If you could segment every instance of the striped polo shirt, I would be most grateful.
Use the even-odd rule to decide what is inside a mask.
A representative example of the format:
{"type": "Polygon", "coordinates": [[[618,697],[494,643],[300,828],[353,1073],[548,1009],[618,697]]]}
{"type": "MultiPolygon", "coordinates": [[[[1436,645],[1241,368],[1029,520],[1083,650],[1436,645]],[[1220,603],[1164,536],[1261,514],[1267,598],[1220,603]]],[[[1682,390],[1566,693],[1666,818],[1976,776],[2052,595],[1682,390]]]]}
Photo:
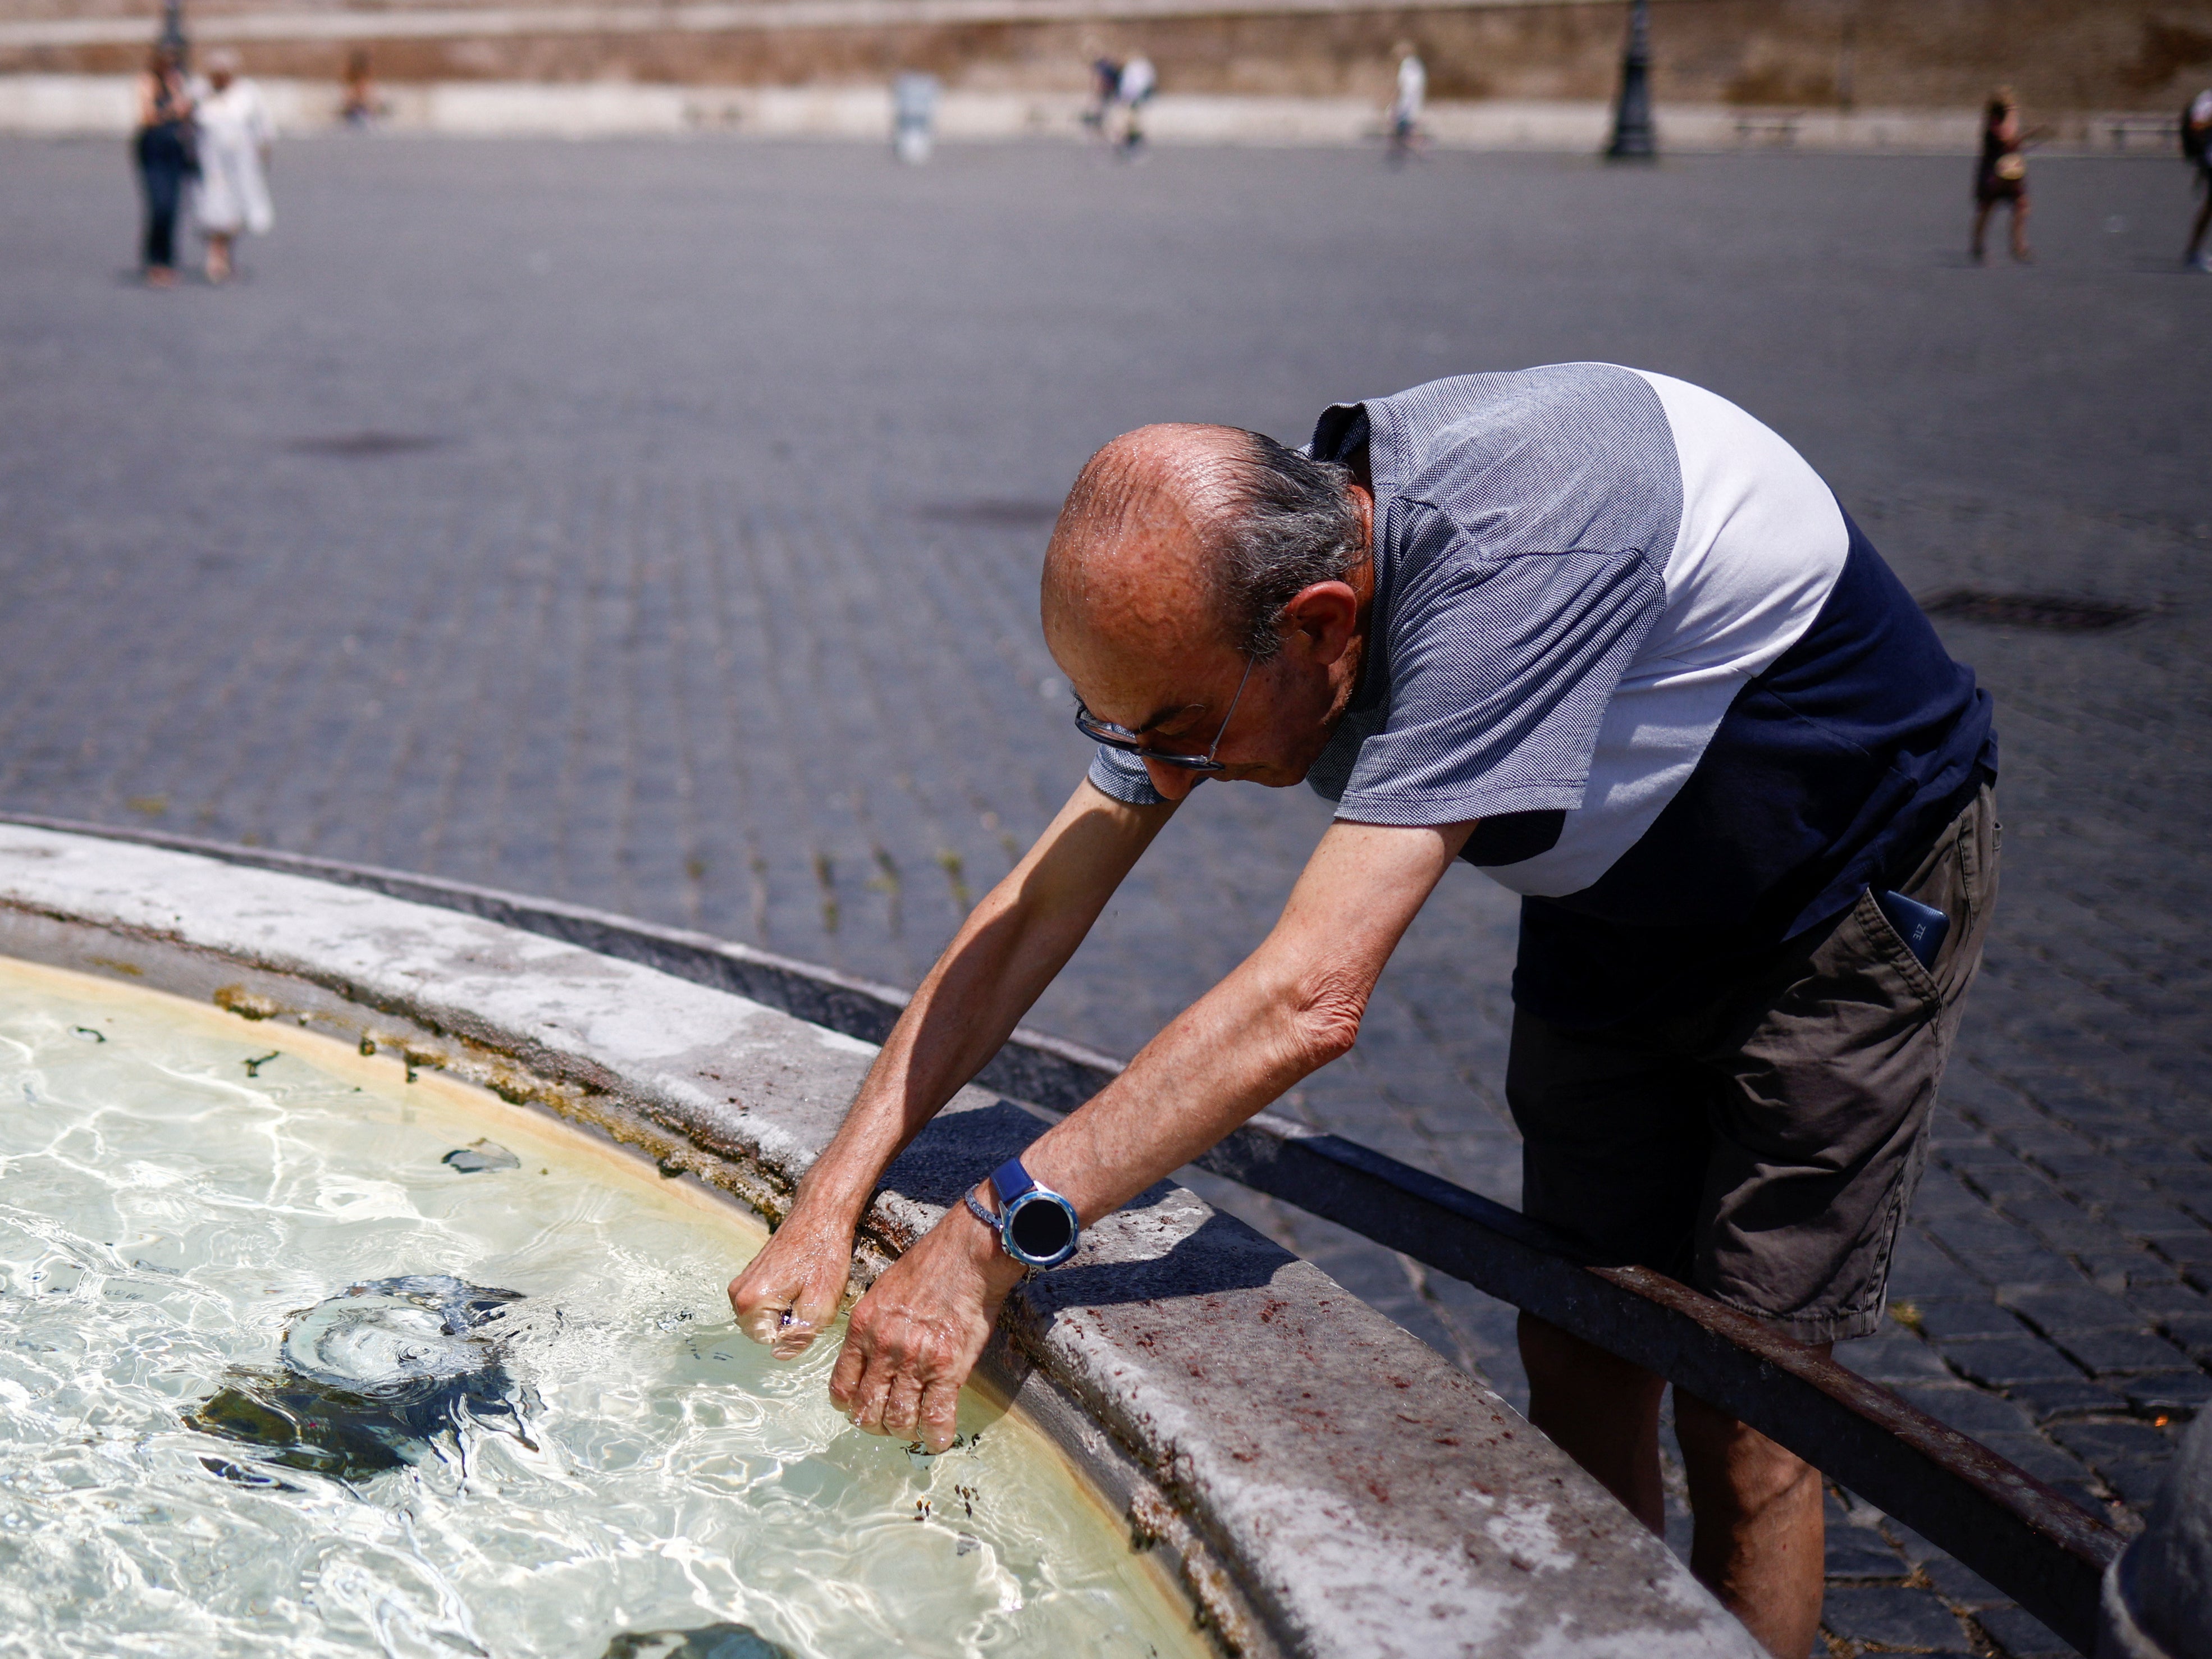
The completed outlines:
{"type": "MultiPolygon", "coordinates": [[[[1401,826],[1479,822],[1462,856],[1523,897],[1516,1001],[1555,1023],[1589,1028],[1687,1005],[1735,963],[1835,918],[1869,884],[1893,884],[1996,765],[1990,703],[1813,469],[1773,432],[1717,395],[1659,374],[1587,362],[1449,379],[1324,413],[1310,448],[1321,459],[1364,464],[1375,492],[1375,594],[1361,683],[1308,781],[1348,821],[1401,826]]],[[[1136,757],[1101,748],[1090,776],[1109,795],[1157,800],[1136,757]]]]}

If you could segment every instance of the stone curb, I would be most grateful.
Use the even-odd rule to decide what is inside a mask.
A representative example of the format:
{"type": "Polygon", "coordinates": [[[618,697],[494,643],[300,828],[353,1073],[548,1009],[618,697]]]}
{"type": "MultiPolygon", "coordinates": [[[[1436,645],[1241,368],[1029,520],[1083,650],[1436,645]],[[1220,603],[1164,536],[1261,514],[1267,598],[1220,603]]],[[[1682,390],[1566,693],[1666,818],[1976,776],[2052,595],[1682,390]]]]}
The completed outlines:
{"type": "MultiPolygon", "coordinates": [[[[1135,1541],[1165,1551],[1227,1651],[1319,1656],[1754,1656],[1759,1650],[1659,1541],[1495,1396],[1303,1261],[1164,1182],[1092,1230],[1075,1262],[1034,1281],[1011,1305],[993,1361],[996,1379],[1127,1510],[1135,1541]]],[[[185,854],[0,823],[0,951],[211,1000],[246,1019],[280,1018],[380,1048],[586,1122],[775,1216],[836,1121],[873,1052],[867,1045],[732,995],[477,919],[295,876],[227,866],[185,854]]],[[[876,1248],[858,1278],[927,1228],[969,1181],[1034,1136],[1037,1122],[1006,1101],[969,1089],[893,1168],[867,1223],[876,1248]]]]}

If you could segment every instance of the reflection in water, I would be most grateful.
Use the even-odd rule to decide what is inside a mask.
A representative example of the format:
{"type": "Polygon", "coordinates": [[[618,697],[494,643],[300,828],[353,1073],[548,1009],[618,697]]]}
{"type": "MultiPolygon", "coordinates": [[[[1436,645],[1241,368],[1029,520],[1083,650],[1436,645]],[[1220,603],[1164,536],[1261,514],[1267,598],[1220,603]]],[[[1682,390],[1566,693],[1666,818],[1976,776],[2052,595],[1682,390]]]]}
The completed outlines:
{"type": "Polygon", "coordinates": [[[155,997],[0,963],[0,1630],[40,1657],[128,1651],[293,1659],[375,1654],[537,1659],[830,1659],[866,1655],[1132,1659],[1207,1651],[1110,1515],[1078,1491],[1036,1436],[968,1398],[958,1449],[933,1459],[852,1430],[825,1397],[835,1342],[786,1367],[736,1334],[722,1288],[758,1237],[729,1212],[553,1125],[399,1066],[155,997]],[[502,1156],[447,1162],[465,1147],[502,1156]]]}

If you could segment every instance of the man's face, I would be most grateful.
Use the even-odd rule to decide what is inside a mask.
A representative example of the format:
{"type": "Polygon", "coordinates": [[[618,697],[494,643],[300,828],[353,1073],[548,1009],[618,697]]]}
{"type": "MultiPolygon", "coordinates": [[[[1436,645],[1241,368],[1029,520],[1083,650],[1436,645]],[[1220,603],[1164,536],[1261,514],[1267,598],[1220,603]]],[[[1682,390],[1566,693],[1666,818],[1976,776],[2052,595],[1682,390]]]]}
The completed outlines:
{"type": "MultiPolygon", "coordinates": [[[[1086,616],[1047,616],[1047,643],[1079,699],[1094,716],[1139,732],[1150,750],[1202,757],[1219,740],[1212,757],[1226,769],[1216,777],[1283,788],[1300,782],[1325,746],[1349,697],[1356,673],[1358,597],[1346,584],[1332,583],[1310,589],[1293,605],[1280,649],[1268,661],[1249,667],[1248,658],[1222,641],[1194,594],[1188,615],[1117,616],[1106,626],[1086,616]]],[[[1146,767],[1156,790],[1170,800],[1188,795],[1201,774],[1149,760],[1146,767]]]]}

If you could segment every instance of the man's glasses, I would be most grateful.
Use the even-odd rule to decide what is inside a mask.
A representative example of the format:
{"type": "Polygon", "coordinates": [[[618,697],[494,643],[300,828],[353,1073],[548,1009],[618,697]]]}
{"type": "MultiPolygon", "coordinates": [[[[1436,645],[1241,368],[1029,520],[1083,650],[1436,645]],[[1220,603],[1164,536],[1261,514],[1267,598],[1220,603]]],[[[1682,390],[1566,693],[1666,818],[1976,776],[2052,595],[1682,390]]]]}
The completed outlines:
{"type": "Polygon", "coordinates": [[[1228,768],[1213,758],[1255,665],[1249,657],[1246,670],[1215,738],[1203,756],[1186,755],[1159,750],[1147,746],[1137,732],[1094,716],[1079,699],[1073,721],[1079,731],[1092,740],[1108,747],[1138,755],[1146,760],[1201,774],[1221,773],[1228,768]]]}

